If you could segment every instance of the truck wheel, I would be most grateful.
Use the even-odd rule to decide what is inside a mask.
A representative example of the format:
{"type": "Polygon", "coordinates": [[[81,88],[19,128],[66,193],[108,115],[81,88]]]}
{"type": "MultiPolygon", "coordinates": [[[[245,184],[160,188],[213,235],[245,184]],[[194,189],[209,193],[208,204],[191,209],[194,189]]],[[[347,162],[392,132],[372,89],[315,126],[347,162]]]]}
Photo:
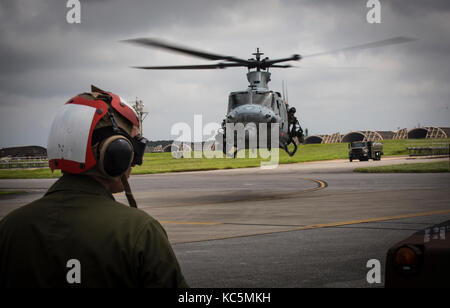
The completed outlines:
{"type": "Polygon", "coordinates": [[[381,160],[381,153],[380,152],[376,152],[375,155],[374,161],[375,160],[379,160],[377,161],[381,160]]]}
{"type": "Polygon", "coordinates": [[[349,160],[351,163],[353,159],[350,157],[349,160]]]}

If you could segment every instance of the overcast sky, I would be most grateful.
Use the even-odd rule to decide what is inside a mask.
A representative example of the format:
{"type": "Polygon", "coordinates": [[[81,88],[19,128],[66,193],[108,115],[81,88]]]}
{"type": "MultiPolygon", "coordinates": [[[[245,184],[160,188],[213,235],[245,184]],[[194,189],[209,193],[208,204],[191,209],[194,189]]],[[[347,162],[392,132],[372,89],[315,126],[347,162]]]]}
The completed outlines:
{"type": "Polygon", "coordinates": [[[246,68],[230,68],[223,70],[179,71],[148,71],[133,69],[129,66],[203,64],[209,61],[126,44],[119,40],[141,37],[160,38],[195,48],[248,59],[258,46],[269,58],[285,57],[298,53],[304,55],[405,35],[417,41],[363,51],[304,59],[296,64],[298,68],[272,69],[271,89],[281,91],[282,79],[288,83],[289,103],[297,108],[301,124],[310,134],[345,133],[355,130],[392,130],[422,126],[450,126],[450,1],[393,1],[381,0],[381,24],[368,24],[366,0],[342,1],[284,1],[280,0],[236,1],[188,1],[151,1],[137,0],[119,1],[81,0],[81,24],[67,24],[66,0],[0,0],[0,109],[0,147],[28,145],[46,145],[51,122],[59,107],[74,95],[89,90],[91,84],[118,94],[128,100],[138,97],[148,106],[150,114],[144,122],[144,134],[149,140],[172,139],[171,126],[179,121],[192,125],[195,113],[203,115],[203,122],[221,122],[226,113],[228,93],[247,88],[246,68]]]}

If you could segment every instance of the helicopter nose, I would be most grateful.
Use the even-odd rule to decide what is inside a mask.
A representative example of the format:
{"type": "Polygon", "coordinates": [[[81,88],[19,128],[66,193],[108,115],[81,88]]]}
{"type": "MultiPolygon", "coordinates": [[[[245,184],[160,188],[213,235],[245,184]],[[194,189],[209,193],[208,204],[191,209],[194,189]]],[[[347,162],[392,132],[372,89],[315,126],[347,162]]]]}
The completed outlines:
{"type": "Polygon", "coordinates": [[[227,118],[228,122],[235,123],[270,123],[276,121],[276,116],[272,110],[264,106],[251,104],[247,105],[243,105],[238,107],[228,114],[227,118]]]}

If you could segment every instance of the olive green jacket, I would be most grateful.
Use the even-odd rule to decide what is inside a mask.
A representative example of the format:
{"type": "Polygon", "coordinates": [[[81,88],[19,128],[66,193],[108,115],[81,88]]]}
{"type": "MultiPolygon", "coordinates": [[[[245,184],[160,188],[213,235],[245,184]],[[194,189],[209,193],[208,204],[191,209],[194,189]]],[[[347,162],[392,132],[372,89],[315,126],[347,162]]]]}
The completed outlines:
{"type": "Polygon", "coordinates": [[[54,184],[42,198],[12,212],[0,221],[0,287],[187,287],[175,255],[169,242],[165,231],[157,221],[141,210],[129,207],[115,201],[113,196],[99,183],[88,176],[65,174],[54,184]]]}

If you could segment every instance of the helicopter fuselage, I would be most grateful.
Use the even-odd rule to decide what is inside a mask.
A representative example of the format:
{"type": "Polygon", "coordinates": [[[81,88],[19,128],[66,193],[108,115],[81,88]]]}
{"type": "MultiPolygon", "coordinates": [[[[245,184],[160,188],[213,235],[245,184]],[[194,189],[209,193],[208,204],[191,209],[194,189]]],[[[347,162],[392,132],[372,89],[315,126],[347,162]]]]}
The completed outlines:
{"type": "MultiPolygon", "coordinates": [[[[231,134],[227,130],[231,123],[233,128],[239,125],[244,130],[244,134],[239,135],[234,130],[233,137],[234,142],[233,146],[238,149],[240,145],[245,144],[245,148],[271,148],[271,128],[274,124],[278,124],[278,147],[285,149],[291,141],[289,137],[289,127],[287,113],[288,106],[279,92],[275,92],[268,89],[267,84],[270,80],[270,73],[265,71],[253,71],[246,74],[250,84],[247,90],[232,92],[229,95],[229,99],[227,115],[222,124],[223,135],[231,134]],[[267,129],[262,138],[267,140],[260,140],[260,130],[265,127],[267,129]]],[[[229,150],[224,147],[224,152],[229,150]]]]}

